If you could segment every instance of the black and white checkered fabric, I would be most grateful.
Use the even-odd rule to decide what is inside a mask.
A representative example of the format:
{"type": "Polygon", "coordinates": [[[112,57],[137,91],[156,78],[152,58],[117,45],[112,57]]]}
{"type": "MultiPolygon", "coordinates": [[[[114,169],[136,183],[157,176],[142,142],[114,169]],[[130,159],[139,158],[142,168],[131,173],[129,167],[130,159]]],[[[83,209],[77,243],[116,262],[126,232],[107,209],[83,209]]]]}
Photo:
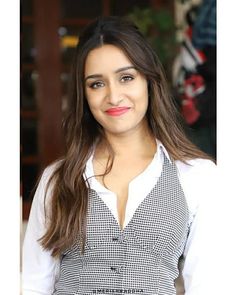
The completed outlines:
{"type": "Polygon", "coordinates": [[[172,295],[176,294],[174,282],[178,275],[178,261],[184,249],[187,238],[189,213],[185,197],[178,178],[176,166],[165,158],[161,176],[152,190],[138,207],[128,225],[122,231],[110,210],[93,189],[89,194],[89,205],[86,246],[84,255],[80,254],[79,243],[64,253],[61,259],[60,274],[55,285],[54,295],[97,294],[145,294],[172,295]]]}

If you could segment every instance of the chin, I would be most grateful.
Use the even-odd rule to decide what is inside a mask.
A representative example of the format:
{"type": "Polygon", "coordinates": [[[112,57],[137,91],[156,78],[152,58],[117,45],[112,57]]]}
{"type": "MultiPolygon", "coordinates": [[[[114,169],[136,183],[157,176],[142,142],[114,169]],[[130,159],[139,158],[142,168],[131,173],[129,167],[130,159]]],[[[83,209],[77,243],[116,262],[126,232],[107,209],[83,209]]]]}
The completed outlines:
{"type": "Polygon", "coordinates": [[[130,134],[137,129],[135,128],[110,128],[108,129],[107,129],[104,131],[108,134],[117,135],[118,137],[118,135],[122,136],[130,134]]]}

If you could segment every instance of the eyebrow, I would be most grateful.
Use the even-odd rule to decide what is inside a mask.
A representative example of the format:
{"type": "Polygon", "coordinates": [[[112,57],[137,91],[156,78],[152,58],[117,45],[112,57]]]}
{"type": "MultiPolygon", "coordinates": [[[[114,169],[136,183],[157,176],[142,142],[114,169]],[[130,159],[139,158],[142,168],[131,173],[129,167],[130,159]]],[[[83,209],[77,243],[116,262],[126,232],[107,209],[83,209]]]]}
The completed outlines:
{"type": "MultiPolygon", "coordinates": [[[[89,79],[93,79],[100,78],[104,75],[100,74],[92,74],[94,75],[90,75],[86,77],[84,81],[88,80],[89,79]]],[[[115,69],[115,73],[117,73],[130,69],[135,69],[135,67],[133,66],[128,66],[120,68],[116,70],[115,69]]]]}

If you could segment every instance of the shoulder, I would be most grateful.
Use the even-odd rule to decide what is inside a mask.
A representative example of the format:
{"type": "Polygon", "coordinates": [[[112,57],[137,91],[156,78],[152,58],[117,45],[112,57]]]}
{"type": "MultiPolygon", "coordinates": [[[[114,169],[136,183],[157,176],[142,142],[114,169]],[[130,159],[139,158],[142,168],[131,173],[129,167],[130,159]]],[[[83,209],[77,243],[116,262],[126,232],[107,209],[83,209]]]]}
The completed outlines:
{"type": "Polygon", "coordinates": [[[180,182],[191,211],[195,211],[201,202],[202,203],[211,202],[213,197],[215,196],[217,179],[217,167],[214,162],[210,160],[197,158],[198,159],[193,159],[189,160],[185,163],[181,161],[176,161],[176,165],[180,182]]]}
{"type": "Polygon", "coordinates": [[[42,178],[45,179],[49,179],[56,170],[60,165],[62,161],[63,160],[56,160],[56,161],[52,163],[45,168],[42,173],[42,178]]]}
{"type": "Polygon", "coordinates": [[[195,159],[187,160],[186,163],[185,163],[181,161],[176,161],[176,165],[179,173],[181,176],[188,177],[194,177],[198,176],[201,177],[204,175],[208,175],[210,178],[210,174],[213,173],[213,175],[216,171],[216,167],[217,167],[213,161],[206,159],[197,158],[195,159]]]}
{"type": "Polygon", "coordinates": [[[49,181],[57,169],[60,165],[62,161],[63,160],[58,160],[54,162],[49,165],[42,171],[39,183],[39,187],[41,184],[41,186],[46,187],[49,181]]]}
{"type": "Polygon", "coordinates": [[[217,167],[213,161],[206,159],[197,158],[195,159],[187,160],[186,163],[185,163],[181,161],[176,161],[176,164],[178,172],[180,179],[184,181],[185,182],[190,182],[188,183],[192,186],[200,185],[202,186],[207,183],[211,183],[212,179],[216,177],[217,167]]]}
{"type": "Polygon", "coordinates": [[[61,161],[56,161],[45,168],[42,172],[40,178],[39,176],[39,180],[36,191],[35,191],[33,203],[42,205],[44,202],[45,196],[47,201],[48,199],[49,201],[53,188],[53,183],[52,181],[49,185],[49,182],[53,174],[59,166],[61,161]]]}

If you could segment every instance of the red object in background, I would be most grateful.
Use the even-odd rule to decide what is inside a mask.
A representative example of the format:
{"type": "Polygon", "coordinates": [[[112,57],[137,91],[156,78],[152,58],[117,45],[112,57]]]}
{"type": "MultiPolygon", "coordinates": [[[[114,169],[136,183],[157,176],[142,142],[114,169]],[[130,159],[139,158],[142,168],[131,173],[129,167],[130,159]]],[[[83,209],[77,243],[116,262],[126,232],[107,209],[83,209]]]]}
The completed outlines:
{"type": "Polygon", "coordinates": [[[193,99],[187,99],[189,100],[184,99],[182,102],[182,114],[185,119],[185,120],[187,123],[187,124],[191,125],[197,121],[200,116],[200,112],[197,110],[193,99]]]}
{"type": "Polygon", "coordinates": [[[197,108],[197,95],[203,93],[205,89],[205,85],[204,80],[200,75],[196,74],[192,74],[190,77],[185,80],[184,85],[184,94],[182,98],[182,114],[185,119],[186,123],[190,125],[194,124],[199,118],[200,117],[200,113],[198,109],[197,108]]]}

